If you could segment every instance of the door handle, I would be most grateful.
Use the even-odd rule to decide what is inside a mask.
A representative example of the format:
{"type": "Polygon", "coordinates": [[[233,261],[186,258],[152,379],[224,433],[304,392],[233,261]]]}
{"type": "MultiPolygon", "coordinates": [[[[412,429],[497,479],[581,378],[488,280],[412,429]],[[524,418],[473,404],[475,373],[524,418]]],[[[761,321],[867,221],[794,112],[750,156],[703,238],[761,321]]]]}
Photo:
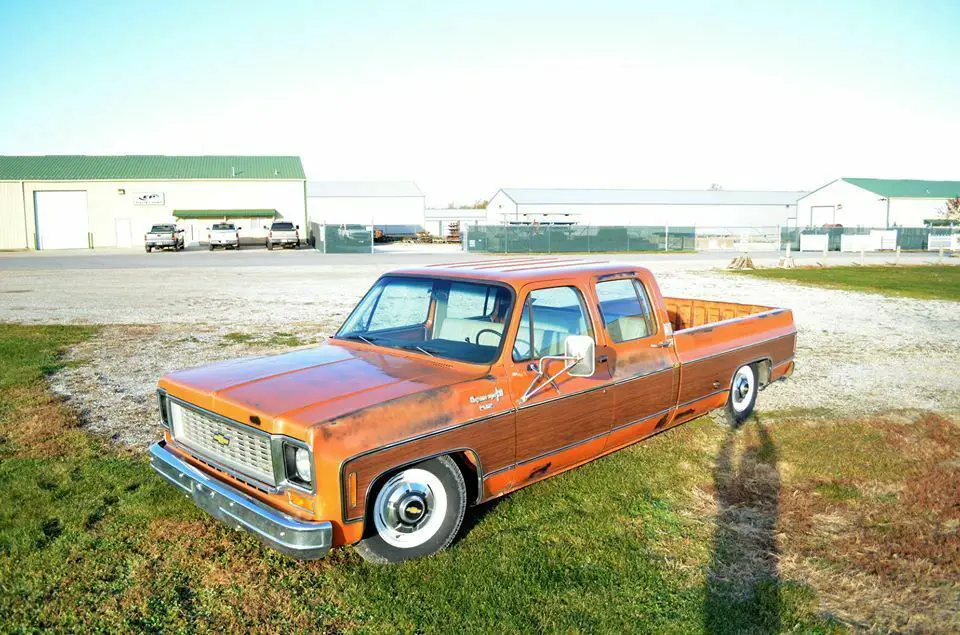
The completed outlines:
{"type": "Polygon", "coordinates": [[[597,362],[600,363],[607,363],[608,361],[608,356],[606,355],[602,355],[598,357],[597,362]]]}
{"type": "Polygon", "coordinates": [[[666,339],[659,343],[651,345],[651,348],[667,348],[673,346],[674,342],[672,338],[670,339],[666,339]]]}

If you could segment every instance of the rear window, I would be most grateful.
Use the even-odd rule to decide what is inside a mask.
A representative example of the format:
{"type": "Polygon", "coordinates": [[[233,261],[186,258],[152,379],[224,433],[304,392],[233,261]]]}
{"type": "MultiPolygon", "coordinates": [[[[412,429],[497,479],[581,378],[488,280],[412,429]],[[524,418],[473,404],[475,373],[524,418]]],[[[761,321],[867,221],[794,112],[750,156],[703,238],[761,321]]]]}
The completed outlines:
{"type": "Polygon", "coordinates": [[[175,225],[164,224],[166,225],[153,225],[150,231],[153,232],[171,232],[175,231],[175,225]]]}
{"type": "Polygon", "coordinates": [[[217,223],[212,226],[212,230],[235,230],[235,225],[231,223],[217,223]]]}
{"type": "Polygon", "coordinates": [[[273,223],[271,230],[284,231],[290,231],[294,230],[294,224],[287,222],[279,222],[277,223],[273,223]]]}

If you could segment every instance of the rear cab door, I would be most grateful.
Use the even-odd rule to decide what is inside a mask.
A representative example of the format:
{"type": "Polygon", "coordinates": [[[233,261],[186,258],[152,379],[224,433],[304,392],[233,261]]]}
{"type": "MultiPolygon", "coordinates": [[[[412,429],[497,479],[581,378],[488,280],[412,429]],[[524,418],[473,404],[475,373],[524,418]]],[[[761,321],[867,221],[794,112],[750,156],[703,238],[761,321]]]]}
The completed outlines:
{"type": "MultiPolygon", "coordinates": [[[[577,280],[553,280],[532,283],[522,288],[517,300],[517,310],[521,312],[517,327],[508,337],[503,357],[509,391],[517,408],[516,431],[516,466],[514,484],[519,485],[541,478],[569,466],[589,460],[601,452],[613,420],[613,396],[610,390],[610,370],[606,361],[599,357],[594,375],[590,377],[573,377],[565,372],[534,395],[528,395],[536,376],[536,362],[545,356],[563,355],[565,338],[570,335],[589,335],[596,339],[602,330],[590,296],[585,294],[577,280]]],[[[545,377],[538,385],[563,370],[564,360],[546,360],[544,364],[545,377]]]]}
{"type": "Polygon", "coordinates": [[[665,311],[659,288],[652,276],[643,272],[627,271],[594,277],[593,289],[607,345],[606,350],[601,349],[608,359],[612,380],[611,392],[614,399],[614,423],[606,445],[608,451],[641,439],[670,425],[677,402],[680,376],[679,360],[674,345],[672,326],[665,311]]]}

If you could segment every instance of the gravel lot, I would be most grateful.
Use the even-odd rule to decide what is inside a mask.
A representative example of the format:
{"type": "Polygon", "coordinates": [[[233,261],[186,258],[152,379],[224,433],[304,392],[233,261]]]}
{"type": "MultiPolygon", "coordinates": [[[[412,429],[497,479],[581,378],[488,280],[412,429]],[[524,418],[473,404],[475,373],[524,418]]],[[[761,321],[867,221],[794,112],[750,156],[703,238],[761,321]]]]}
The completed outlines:
{"type": "MultiPolygon", "coordinates": [[[[317,343],[339,326],[348,311],[381,272],[398,264],[377,258],[334,265],[249,266],[234,268],[209,266],[139,269],[0,269],[0,321],[105,324],[101,336],[72,350],[68,358],[89,363],[70,365],[51,379],[55,388],[81,410],[90,429],[120,442],[142,448],[160,435],[155,422],[154,388],[158,377],[170,370],[243,355],[269,354],[317,343]]],[[[958,303],[906,299],[769,282],[710,269],[716,262],[658,257],[641,259],[659,278],[664,294],[792,307],[799,330],[797,369],[792,380],[772,387],[760,396],[758,409],[824,408],[849,415],[903,409],[960,410],[960,374],[955,371],[960,352],[958,303]]]]}

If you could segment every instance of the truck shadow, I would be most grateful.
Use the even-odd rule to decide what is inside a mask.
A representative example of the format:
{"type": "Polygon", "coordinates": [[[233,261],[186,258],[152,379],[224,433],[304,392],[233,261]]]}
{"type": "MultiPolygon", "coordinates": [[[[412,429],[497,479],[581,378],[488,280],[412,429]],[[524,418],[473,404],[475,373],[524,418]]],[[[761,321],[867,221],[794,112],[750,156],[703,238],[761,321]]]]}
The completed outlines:
{"type": "Polygon", "coordinates": [[[779,514],[780,480],[777,449],[761,419],[755,415],[740,427],[729,430],[716,459],[713,474],[717,518],[705,593],[704,627],[710,633],[767,633],[780,631],[780,588],[776,534],[779,514]]]}

